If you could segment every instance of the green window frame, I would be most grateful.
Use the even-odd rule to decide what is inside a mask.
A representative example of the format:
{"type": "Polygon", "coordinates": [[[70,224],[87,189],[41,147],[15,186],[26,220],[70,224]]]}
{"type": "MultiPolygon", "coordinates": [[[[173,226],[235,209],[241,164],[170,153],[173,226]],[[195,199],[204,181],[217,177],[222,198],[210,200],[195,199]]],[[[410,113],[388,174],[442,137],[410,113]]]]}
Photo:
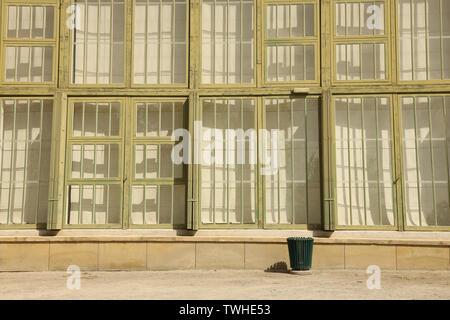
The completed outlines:
{"type": "Polygon", "coordinates": [[[200,218],[199,228],[224,228],[307,229],[318,229],[321,224],[320,161],[319,125],[320,101],[319,96],[309,96],[305,98],[292,98],[285,96],[256,99],[238,97],[202,98],[201,119],[203,126],[202,135],[202,162],[199,175],[200,185],[200,218]],[[275,145],[272,140],[272,130],[279,130],[278,152],[271,153],[275,145]],[[243,130],[243,139],[231,140],[240,136],[233,132],[231,136],[227,136],[226,129],[239,129],[243,130]],[[239,141],[243,141],[244,159],[238,157],[239,141]],[[212,141],[206,129],[217,130],[212,141]],[[204,157],[211,154],[215,158],[209,163],[204,157]],[[274,154],[277,158],[276,172],[270,173],[275,163],[274,154]],[[286,136],[294,131],[299,132],[289,140],[286,136]],[[290,148],[298,150],[299,154],[294,155],[290,148]],[[270,220],[269,213],[279,218],[270,220]],[[282,113],[280,106],[289,111],[282,113]],[[252,147],[251,138],[257,140],[252,147]],[[254,163],[250,160],[253,151],[254,163]],[[273,187],[268,187],[273,179],[273,187]],[[229,149],[236,153],[228,154],[229,149]],[[268,114],[275,112],[275,117],[268,114]],[[232,192],[241,190],[236,195],[232,192]],[[273,207],[272,202],[279,204],[273,207]],[[296,170],[301,173],[295,175],[296,170]],[[299,202],[295,202],[298,195],[299,202]],[[253,134],[249,129],[255,130],[253,134]]]}
{"type": "Polygon", "coordinates": [[[53,1],[44,1],[36,3],[25,1],[3,1],[2,6],[1,44],[0,81],[3,85],[38,86],[53,86],[56,80],[58,51],[57,40],[59,20],[58,19],[58,5],[53,1]]]}
{"type": "MultiPolygon", "coordinates": [[[[263,196],[264,210],[264,222],[265,228],[300,228],[317,229],[321,227],[320,160],[319,126],[320,99],[316,96],[310,96],[299,98],[273,97],[264,99],[264,111],[263,115],[264,127],[268,130],[280,130],[278,140],[278,170],[276,174],[262,176],[264,188],[263,196]]],[[[264,139],[260,144],[265,144],[264,139]]]]}
{"type": "Polygon", "coordinates": [[[132,143],[132,168],[130,192],[130,219],[129,224],[131,228],[186,228],[186,210],[187,188],[186,181],[187,173],[186,166],[182,164],[174,164],[171,159],[171,150],[180,140],[176,141],[170,138],[175,129],[183,129],[187,127],[188,102],[185,98],[173,99],[165,99],[157,98],[151,99],[137,98],[132,101],[133,108],[132,143]]]}
{"type": "Polygon", "coordinates": [[[133,5],[134,24],[133,35],[133,86],[156,86],[160,87],[169,86],[187,86],[188,72],[189,1],[185,0],[158,1],[154,0],[134,0],[133,5]],[[178,23],[179,20],[185,23],[178,23]]]}
{"type": "Polygon", "coordinates": [[[397,19],[398,29],[398,41],[399,81],[404,82],[437,82],[442,83],[444,80],[447,84],[450,79],[450,22],[448,18],[450,14],[450,5],[448,1],[442,0],[398,0],[398,15],[397,19]]]}
{"type": "Polygon", "coordinates": [[[127,36],[126,27],[126,4],[129,2],[125,0],[92,1],[84,0],[72,0],[73,12],[71,16],[67,15],[67,23],[72,23],[75,27],[69,28],[70,42],[69,49],[70,59],[70,86],[74,87],[89,86],[120,87],[124,85],[127,80],[127,57],[125,49],[127,36]],[[100,60],[100,56],[99,52],[103,52],[107,56],[100,60]]]}
{"type": "Polygon", "coordinates": [[[264,84],[285,84],[290,85],[298,83],[305,84],[318,84],[320,79],[319,64],[320,53],[319,40],[319,6],[317,0],[269,0],[264,2],[263,52],[264,58],[264,84]],[[281,69],[289,69],[283,75],[281,69]]]}
{"type": "Polygon", "coordinates": [[[333,2],[332,10],[333,14],[333,31],[332,41],[333,45],[332,64],[332,78],[334,84],[356,84],[360,83],[383,84],[389,83],[391,79],[391,47],[390,43],[391,39],[390,22],[391,2],[384,0],[369,1],[367,0],[337,0],[333,2]],[[371,11],[370,6],[375,6],[382,9],[376,14],[377,10],[371,11]],[[366,55],[371,58],[366,60],[366,55]],[[381,13],[382,17],[378,15],[381,13]]]}
{"type": "Polygon", "coordinates": [[[402,149],[403,167],[403,178],[405,222],[405,229],[414,230],[433,229],[431,230],[447,229],[450,225],[449,159],[450,119],[450,95],[416,95],[403,95],[399,97],[401,110],[402,149]]]}
{"type": "Polygon", "coordinates": [[[66,168],[66,179],[64,227],[75,228],[122,228],[122,217],[124,181],[123,177],[124,153],[125,100],[121,98],[100,99],[84,98],[69,99],[66,168]]]}
{"type": "Polygon", "coordinates": [[[336,197],[336,229],[390,229],[394,230],[398,228],[395,172],[394,143],[394,107],[392,103],[392,97],[387,95],[377,96],[373,95],[335,97],[333,100],[335,149],[336,170],[335,175],[336,187],[335,191],[336,197]]]}
{"type": "Polygon", "coordinates": [[[245,86],[254,87],[256,82],[256,41],[257,37],[256,28],[256,0],[202,0],[201,5],[201,48],[200,52],[201,58],[201,84],[205,87],[214,87],[221,86],[240,87],[245,86]],[[232,7],[239,13],[239,23],[230,19],[228,13],[232,7]],[[230,73],[230,66],[233,62],[230,56],[234,59],[234,69],[230,73]],[[246,64],[245,61],[251,61],[246,64]]]}
{"type": "Polygon", "coordinates": [[[236,144],[231,145],[226,138],[226,129],[242,129],[244,132],[249,129],[257,130],[257,99],[236,97],[234,98],[202,98],[200,112],[202,124],[202,141],[197,143],[202,143],[201,164],[199,176],[200,185],[199,208],[199,228],[257,228],[259,223],[259,206],[257,194],[258,187],[257,173],[258,167],[257,163],[250,163],[251,155],[256,159],[256,144],[253,149],[244,134],[244,140],[236,136],[236,144]],[[214,137],[214,142],[210,144],[203,140],[203,136],[208,129],[221,131],[214,137]],[[244,161],[238,160],[239,141],[244,143],[245,157],[244,161]],[[235,150],[233,158],[228,159],[226,150],[235,150]],[[204,158],[211,154],[210,163],[206,163],[204,158]],[[244,185],[247,185],[249,194],[244,192],[244,185]],[[219,136],[223,137],[220,143],[219,136]],[[234,198],[234,206],[231,206],[234,198]],[[235,194],[233,199],[233,189],[235,194]],[[209,193],[209,197],[205,196],[209,193]]]}
{"type": "Polygon", "coordinates": [[[13,227],[18,228],[44,228],[47,220],[50,159],[50,152],[52,125],[53,99],[43,98],[13,97],[0,99],[0,196],[0,229],[13,227]]]}

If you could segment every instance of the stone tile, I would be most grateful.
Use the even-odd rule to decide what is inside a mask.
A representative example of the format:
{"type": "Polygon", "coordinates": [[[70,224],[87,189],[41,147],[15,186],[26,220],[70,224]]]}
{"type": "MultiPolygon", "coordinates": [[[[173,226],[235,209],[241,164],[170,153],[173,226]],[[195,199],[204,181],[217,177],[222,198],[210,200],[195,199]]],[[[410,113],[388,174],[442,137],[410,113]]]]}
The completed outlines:
{"type": "Polygon", "coordinates": [[[196,269],[206,269],[210,270],[219,269],[244,269],[244,243],[196,243],[196,269]]]}
{"type": "Polygon", "coordinates": [[[146,242],[108,242],[99,244],[99,255],[98,270],[146,270],[146,242]]]}
{"type": "Polygon", "coordinates": [[[345,266],[344,261],[344,245],[322,244],[314,244],[313,250],[312,269],[344,269],[345,266]]]}
{"type": "Polygon", "coordinates": [[[378,265],[381,269],[390,270],[396,270],[396,246],[363,245],[345,245],[345,269],[367,269],[368,266],[373,265],[378,265]]]}
{"type": "Polygon", "coordinates": [[[447,270],[449,267],[449,247],[441,247],[397,246],[397,269],[412,269],[435,270],[447,270]]]}
{"type": "Polygon", "coordinates": [[[169,243],[149,242],[147,245],[147,269],[152,270],[160,270],[195,269],[195,243],[179,243],[173,242],[169,243]]]}
{"type": "Polygon", "coordinates": [[[0,243],[0,271],[48,271],[49,255],[49,243],[0,243]]]}
{"type": "Polygon", "coordinates": [[[290,269],[289,260],[289,255],[288,251],[287,244],[279,244],[257,243],[245,243],[245,269],[260,269],[258,270],[274,269],[281,270],[284,265],[286,269],[290,269]]]}
{"type": "Polygon", "coordinates": [[[67,270],[68,265],[76,265],[80,267],[81,271],[96,270],[98,269],[98,243],[89,243],[85,242],[71,243],[64,243],[57,242],[53,243],[50,243],[50,251],[49,270],[67,270]]]}

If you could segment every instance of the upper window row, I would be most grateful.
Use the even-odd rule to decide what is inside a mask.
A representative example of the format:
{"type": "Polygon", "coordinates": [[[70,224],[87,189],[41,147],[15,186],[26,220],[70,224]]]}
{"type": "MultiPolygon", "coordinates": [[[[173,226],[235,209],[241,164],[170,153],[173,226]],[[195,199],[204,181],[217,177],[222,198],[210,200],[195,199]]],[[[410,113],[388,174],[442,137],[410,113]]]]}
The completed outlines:
{"type": "MultiPolygon", "coordinates": [[[[129,70],[134,85],[186,85],[188,73],[189,0],[134,0],[132,30],[132,61],[127,61],[125,53],[126,34],[125,27],[126,13],[125,0],[74,0],[65,16],[70,32],[71,83],[79,85],[122,85],[125,81],[125,73],[129,70]]],[[[333,40],[333,72],[335,81],[389,81],[396,66],[392,66],[391,29],[388,17],[393,7],[388,0],[335,0],[333,10],[334,21],[333,40]]],[[[256,13],[254,0],[203,0],[201,10],[201,82],[205,85],[254,84],[256,76],[256,13]]],[[[320,51],[318,0],[265,0],[264,8],[263,47],[264,80],[265,84],[298,82],[318,84],[320,51]]],[[[55,4],[15,4],[7,2],[3,4],[2,60],[0,81],[8,83],[55,83],[57,57],[58,11],[55,4]]],[[[400,80],[450,80],[450,19],[450,2],[443,0],[398,0],[398,71],[400,80]]]]}

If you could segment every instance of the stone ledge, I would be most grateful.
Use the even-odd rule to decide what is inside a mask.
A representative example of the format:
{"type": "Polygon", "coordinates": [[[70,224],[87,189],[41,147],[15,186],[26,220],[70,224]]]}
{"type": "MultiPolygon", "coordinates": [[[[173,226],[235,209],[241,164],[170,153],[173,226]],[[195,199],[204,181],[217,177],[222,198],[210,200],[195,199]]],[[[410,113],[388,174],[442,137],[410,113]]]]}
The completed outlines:
{"type": "MultiPolygon", "coordinates": [[[[67,242],[71,243],[82,242],[155,242],[208,243],[275,243],[282,244],[286,243],[286,237],[256,237],[234,236],[145,236],[119,235],[113,236],[109,235],[107,236],[0,236],[0,243],[56,243],[63,243],[67,242]]],[[[339,244],[384,245],[389,246],[393,245],[426,246],[441,246],[445,247],[450,246],[450,239],[404,239],[378,238],[326,238],[314,237],[314,242],[318,244],[339,244]]]]}

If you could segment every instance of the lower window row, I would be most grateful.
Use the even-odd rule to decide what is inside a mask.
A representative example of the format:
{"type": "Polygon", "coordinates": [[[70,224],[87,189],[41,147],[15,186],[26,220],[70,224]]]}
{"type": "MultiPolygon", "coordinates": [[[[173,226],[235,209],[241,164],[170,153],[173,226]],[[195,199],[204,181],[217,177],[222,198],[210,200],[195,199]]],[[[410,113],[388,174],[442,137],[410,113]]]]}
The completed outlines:
{"type": "MultiPolygon", "coordinates": [[[[199,112],[201,128],[190,140],[188,134],[188,102],[183,99],[132,99],[130,103],[124,99],[69,99],[64,206],[64,226],[69,227],[121,227],[125,224],[137,227],[186,227],[187,204],[195,202],[200,227],[274,227],[321,228],[321,205],[320,102],[318,97],[294,98],[274,97],[259,100],[254,98],[202,99],[199,112]],[[199,194],[198,200],[187,194],[188,158],[200,165],[197,178],[199,194]],[[188,155],[193,149],[199,150],[194,158],[188,155]],[[131,135],[125,138],[125,128],[131,128],[131,135]],[[128,111],[132,114],[131,123],[126,122],[128,111]]],[[[450,95],[421,95],[401,96],[398,115],[396,119],[391,96],[340,96],[334,98],[335,207],[337,228],[398,228],[400,217],[404,217],[405,227],[412,228],[450,227],[450,144],[450,95]],[[400,123],[399,133],[402,155],[396,155],[394,140],[394,123],[400,123]],[[396,167],[397,156],[402,158],[401,167],[396,167]]],[[[44,226],[47,219],[53,103],[51,99],[5,99],[0,100],[0,226],[44,226]]]]}

